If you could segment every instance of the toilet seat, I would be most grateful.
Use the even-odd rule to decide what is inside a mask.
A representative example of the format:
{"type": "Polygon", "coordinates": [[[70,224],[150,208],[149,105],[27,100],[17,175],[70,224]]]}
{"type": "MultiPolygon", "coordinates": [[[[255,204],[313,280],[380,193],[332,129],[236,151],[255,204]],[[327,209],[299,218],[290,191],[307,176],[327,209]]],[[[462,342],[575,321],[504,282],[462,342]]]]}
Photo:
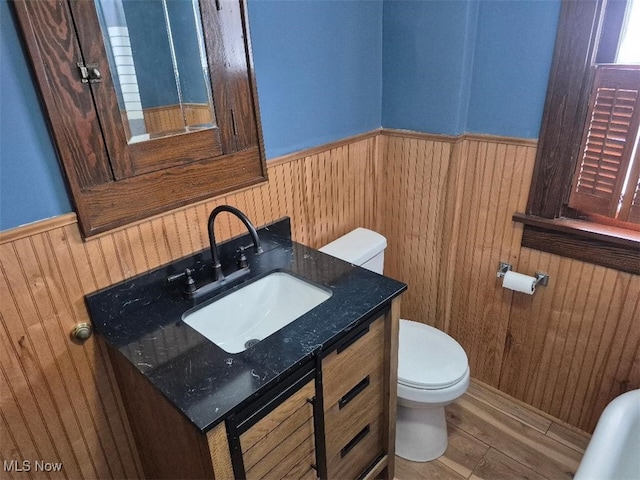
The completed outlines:
{"type": "Polygon", "coordinates": [[[462,347],[451,337],[445,333],[433,327],[413,321],[401,319],[399,331],[398,378],[398,383],[407,387],[423,390],[436,390],[445,389],[460,382],[468,375],[468,358],[462,347]]]}

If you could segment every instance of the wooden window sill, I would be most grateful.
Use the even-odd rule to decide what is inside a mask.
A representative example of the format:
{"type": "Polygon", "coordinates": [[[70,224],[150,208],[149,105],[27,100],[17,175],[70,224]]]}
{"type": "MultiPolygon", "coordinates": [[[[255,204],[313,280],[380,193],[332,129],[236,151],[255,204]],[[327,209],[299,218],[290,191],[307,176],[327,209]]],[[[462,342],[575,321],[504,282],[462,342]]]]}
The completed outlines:
{"type": "Polygon", "coordinates": [[[578,220],[565,218],[553,219],[517,213],[512,216],[513,221],[524,224],[522,246],[588,262],[631,273],[640,274],[640,232],[578,220]]]}

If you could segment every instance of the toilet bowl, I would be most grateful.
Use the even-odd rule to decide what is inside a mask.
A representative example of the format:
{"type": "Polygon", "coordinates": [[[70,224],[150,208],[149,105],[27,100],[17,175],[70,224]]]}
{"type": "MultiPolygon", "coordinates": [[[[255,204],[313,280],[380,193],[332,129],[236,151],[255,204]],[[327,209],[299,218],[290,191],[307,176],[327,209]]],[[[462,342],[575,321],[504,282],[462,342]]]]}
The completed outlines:
{"type": "Polygon", "coordinates": [[[445,452],[448,442],[444,407],[460,397],[469,387],[470,375],[466,353],[454,339],[436,328],[417,322],[401,319],[399,331],[398,378],[398,405],[396,427],[396,454],[411,461],[422,462],[433,460],[445,452]]]}
{"type": "MultiPolygon", "coordinates": [[[[460,397],[469,387],[470,375],[466,353],[452,337],[433,327],[414,321],[401,319],[399,329],[396,440],[396,455],[412,461],[423,462],[432,460],[443,454],[447,447],[447,431],[444,407],[460,397]]],[[[321,248],[320,251],[378,273],[382,275],[386,238],[377,233],[363,228],[358,228],[321,248]]]]}

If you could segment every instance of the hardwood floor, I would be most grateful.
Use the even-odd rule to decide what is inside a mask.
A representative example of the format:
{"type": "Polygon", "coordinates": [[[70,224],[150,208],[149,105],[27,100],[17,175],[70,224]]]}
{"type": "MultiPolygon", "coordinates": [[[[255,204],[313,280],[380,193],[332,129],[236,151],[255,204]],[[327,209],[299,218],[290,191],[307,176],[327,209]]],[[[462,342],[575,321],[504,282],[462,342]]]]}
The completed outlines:
{"type": "Polygon", "coordinates": [[[432,462],[418,463],[396,457],[396,480],[437,479],[507,480],[520,479],[543,480],[572,479],[591,436],[477,381],[472,381],[468,391],[457,401],[446,408],[449,444],[445,454],[432,462]]]}

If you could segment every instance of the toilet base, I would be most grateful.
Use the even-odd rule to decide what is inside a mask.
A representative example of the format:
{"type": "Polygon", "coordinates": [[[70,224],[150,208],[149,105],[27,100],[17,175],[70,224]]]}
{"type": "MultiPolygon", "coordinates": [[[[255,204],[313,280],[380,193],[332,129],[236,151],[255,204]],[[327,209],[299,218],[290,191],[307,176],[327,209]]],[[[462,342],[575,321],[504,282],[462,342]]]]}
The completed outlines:
{"type": "Polygon", "coordinates": [[[424,408],[411,408],[398,404],[396,427],[396,455],[408,460],[416,462],[426,462],[436,459],[444,453],[448,444],[444,406],[439,406],[424,408]]]}

